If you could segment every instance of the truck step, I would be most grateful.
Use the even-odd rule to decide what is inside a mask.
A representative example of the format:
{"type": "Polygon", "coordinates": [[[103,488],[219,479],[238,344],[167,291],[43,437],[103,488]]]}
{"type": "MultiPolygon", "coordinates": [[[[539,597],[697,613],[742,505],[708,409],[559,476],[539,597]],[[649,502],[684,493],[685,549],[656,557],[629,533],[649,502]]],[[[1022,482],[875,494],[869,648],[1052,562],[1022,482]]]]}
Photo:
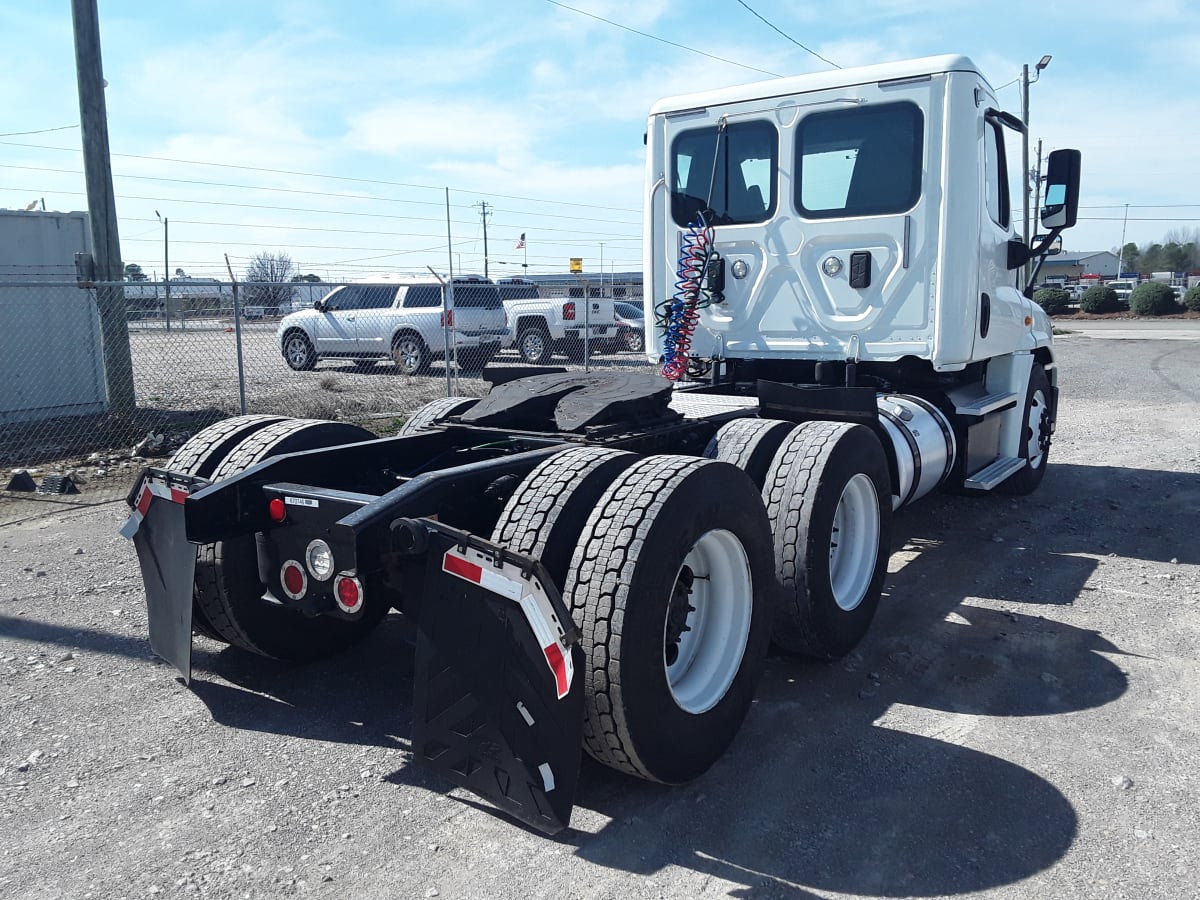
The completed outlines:
{"type": "Polygon", "coordinates": [[[999,457],[993,462],[965,480],[964,486],[971,489],[990,491],[1007,478],[1018,471],[1026,465],[1026,461],[1018,457],[999,457]]]}
{"type": "Polygon", "coordinates": [[[967,416],[984,416],[1014,406],[1018,398],[1014,392],[1002,391],[981,397],[975,398],[964,404],[956,405],[955,410],[958,415],[967,416]]]}

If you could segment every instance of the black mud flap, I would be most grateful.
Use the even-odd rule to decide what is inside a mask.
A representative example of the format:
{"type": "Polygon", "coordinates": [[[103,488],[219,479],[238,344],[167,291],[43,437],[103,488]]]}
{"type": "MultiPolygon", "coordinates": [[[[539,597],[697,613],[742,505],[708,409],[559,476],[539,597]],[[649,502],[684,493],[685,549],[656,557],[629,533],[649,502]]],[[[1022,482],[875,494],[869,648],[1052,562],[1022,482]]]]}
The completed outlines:
{"type": "Polygon", "coordinates": [[[122,535],[134,541],[147,600],[149,640],[154,653],[177,668],[186,682],[190,683],[192,639],[192,599],[196,557],[196,545],[186,541],[184,503],[193,486],[158,470],[148,470],[130,495],[131,515],[121,530],[122,535]]]}
{"type": "Polygon", "coordinates": [[[452,782],[479,795],[517,819],[547,834],[557,833],[569,824],[581,762],[584,658],[577,631],[556,589],[540,564],[458,531],[423,520],[406,520],[427,533],[428,559],[423,595],[416,613],[418,633],[414,684],[413,749],[417,760],[452,782]]]}

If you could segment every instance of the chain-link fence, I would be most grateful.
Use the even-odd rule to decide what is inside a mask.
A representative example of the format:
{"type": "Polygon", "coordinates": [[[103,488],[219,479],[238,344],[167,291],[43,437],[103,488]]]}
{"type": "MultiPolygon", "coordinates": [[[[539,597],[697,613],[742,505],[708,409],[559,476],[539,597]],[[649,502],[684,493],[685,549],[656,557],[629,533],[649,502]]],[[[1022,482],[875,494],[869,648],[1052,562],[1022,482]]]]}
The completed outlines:
{"type": "Polygon", "coordinates": [[[72,282],[0,283],[0,452],[1,498],[30,498],[29,486],[78,491],[79,500],[109,499],[124,494],[145,459],[162,459],[194,432],[221,418],[242,413],[266,413],[357,422],[382,435],[395,430],[411,412],[428,401],[448,394],[481,395],[488,389],[480,374],[482,366],[544,364],[578,369],[615,368],[653,370],[642,351],[641,327],[630,317],[642,307],[640,287],[547,286],[501,306],[489,281],[456,281],[452,315],[444,313],[443,286],[431,276],[372,283],[233,284],[210,281],[79,286],[72,282]],[[128,363],[119,346],[105,346],[102,307],[120,306],[127,329],[110,329],[112,344],[128,335],[128,363]],[[619,291],[615,319],[603,302],[619,291]],[[133,403],[123,403],[131,376],[133,403]]]}

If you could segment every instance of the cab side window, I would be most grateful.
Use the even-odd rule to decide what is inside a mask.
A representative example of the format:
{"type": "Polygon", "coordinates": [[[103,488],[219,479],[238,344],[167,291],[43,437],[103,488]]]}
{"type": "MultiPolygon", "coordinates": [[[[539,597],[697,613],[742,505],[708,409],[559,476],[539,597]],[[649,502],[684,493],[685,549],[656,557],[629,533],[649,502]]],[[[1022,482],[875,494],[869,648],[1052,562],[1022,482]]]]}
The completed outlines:
{"type": "Polygon", "coordinates": [[[1003,131],[997,124],[989,121],[984,124],[984,169],[986,205],[990,216],[1001,228],[1007,230],[1011,221],[1011,205],[1009,191],[1008,171],[1003,131]]]}

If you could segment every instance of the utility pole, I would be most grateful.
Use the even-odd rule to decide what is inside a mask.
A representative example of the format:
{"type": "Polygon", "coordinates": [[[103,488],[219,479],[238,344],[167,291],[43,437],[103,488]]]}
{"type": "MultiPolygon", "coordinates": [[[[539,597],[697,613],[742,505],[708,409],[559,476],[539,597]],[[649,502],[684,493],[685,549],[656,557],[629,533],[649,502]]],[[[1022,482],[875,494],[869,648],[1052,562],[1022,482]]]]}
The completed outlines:
{"type": "Polygon", "coordinates": [[[1117,277],[1120,278],[1124,268],[1124,260],[1123,253],[1125,245],[1126,236],[1126,232],[1129,204],[1125,203],[1121,242],[1119,250],[1119,256],[1117,277]]]}
{"type": "Polygon", "coordinates": [[[170,296],[170,271],[169,267],[168,250],[169,243],[168,238],[168,229],[169,219],[160,215],[157,210],[154,211],[161,221],[164,227],[163,258],[164,256],[164,308],[166,329],[169,333],[171,329],[170,296]]]}
{"type": "Polygon", "coordinates": [[[483,229],[484,259],[484,277],[488,278],[488,253],[487,230],[487,219],[490,214],[488,210],[489,205],[485,200],[473,205],[480,208],[483,229]]]}
{"type": "Polygon", "coordinates": [[[93,252],[97,279],[101,285],[97,290],[97,302],[100,321],[105,384],[110,414],[118,418],[128,419],[135,411],[135,395],[124,291],[121,283],[123,276],[114,193],[112,183],[97,5],[96,0],[71,0],[74,37],[82,145],[93,252]]]}

